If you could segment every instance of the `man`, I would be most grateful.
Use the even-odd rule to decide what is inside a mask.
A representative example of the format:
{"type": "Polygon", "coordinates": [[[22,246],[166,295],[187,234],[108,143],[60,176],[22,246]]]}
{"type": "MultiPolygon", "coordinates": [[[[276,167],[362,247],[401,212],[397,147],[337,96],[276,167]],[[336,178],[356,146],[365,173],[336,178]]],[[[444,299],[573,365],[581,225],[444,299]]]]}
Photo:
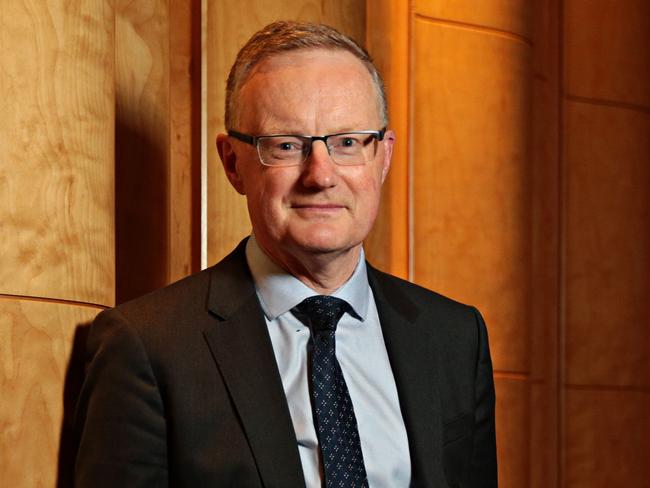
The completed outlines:
{"type": "Polygon", "coordinates": [[[253,234],[216,266],[142,298],[98,315],[89,337],[87,378],[78,404],[80,446],[75,475],[79,486],[247,486],[496,487],[493,380],[485,326],[476,310],[375,270],[365,262],[362,245],[376,217],[381,187],[389,169],[394,136],[387,126],[386,106],[381,80],[366,53],[348,38],[326,26],[279,21],[256,33],[238,55],[227,82],[226,134],[218,135],[217,146],[227,175],[235,190],[246,196],[253,234]]]}

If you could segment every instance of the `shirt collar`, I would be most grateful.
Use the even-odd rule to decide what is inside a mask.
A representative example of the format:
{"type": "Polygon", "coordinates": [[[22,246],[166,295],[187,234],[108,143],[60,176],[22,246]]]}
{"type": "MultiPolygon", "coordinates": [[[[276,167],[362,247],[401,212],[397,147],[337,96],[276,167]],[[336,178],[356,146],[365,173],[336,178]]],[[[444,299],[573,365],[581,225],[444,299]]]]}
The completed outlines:
{"type": "MultiPolygon", "coordinates": [[[[268,320],[273,320],[287,312],[308,297],[319,294],[298,279],[284,270],[272,260],[260,247],[252,234],[246,245],[246,256],[263,312],[268,320]]],[[[364,251],[361,249],[359,261],[351,278],[331,295],[342,299],[349,303],[361,321],[365,321],[368,312],[369,288],[364,251]]]]}

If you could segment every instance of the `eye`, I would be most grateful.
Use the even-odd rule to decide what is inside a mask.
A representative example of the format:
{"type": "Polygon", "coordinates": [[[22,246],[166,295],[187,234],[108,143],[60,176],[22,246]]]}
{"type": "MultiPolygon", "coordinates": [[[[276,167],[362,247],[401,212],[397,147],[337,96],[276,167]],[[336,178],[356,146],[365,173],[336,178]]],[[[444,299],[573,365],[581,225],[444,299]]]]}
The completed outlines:
{"type": "Polygon", "coordinates": [[[332,139],[330,143],[332,147],[344,150],[348,150],[358,148],[362,143],[358,136],[350,134],[346,134],[344,135],[340,135],[332,139]]]}
{"type": "Polygon", "coordinates": [[[288,136],[271,136],[263,139],[264,148],[275,153],[282,153],[301,152],[304,146],[304,142],[300,138],[288,136]]]}
{"type": "Polygon", "coordinates": [[[277,149],[283,151],[291,151],[300,150],[300,146],[297,142],[281,141],[283,142],[279,142],[276,146],[277,149]]]}

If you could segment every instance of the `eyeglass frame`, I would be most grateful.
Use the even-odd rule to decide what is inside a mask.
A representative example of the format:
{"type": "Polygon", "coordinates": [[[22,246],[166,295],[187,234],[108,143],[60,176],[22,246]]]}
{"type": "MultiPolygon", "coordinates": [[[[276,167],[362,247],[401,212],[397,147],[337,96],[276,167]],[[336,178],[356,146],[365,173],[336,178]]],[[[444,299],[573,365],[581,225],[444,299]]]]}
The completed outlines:
{"type": "Polygon", "coordinates": [[[315,136],[295,134],[272,134],[255,136],[232,130],[227,131],[228,135],[240,141],[255,147],[260,163],[265,166],[270,167],[283,167],[300,166],[306,161],[311,153],[314,142],[319,140],[323,141],[333,162],[341,166],[352,166],[358,164],[364,164],[369,161],[364,161],[360,163],[351,164],[339,163],[332,157],[330,147],[327,143],[327,140],[332,137],[348,134],[365,134],[373,136],[377,143],[383,141],[388,127],[384,127],[379,130],[346,131],[320,136],[315,136]],[[260,139],[271,137],[295,137],[309,139],[309,150],[306,152],[302,161],[298,163],[284,164],[268,164],[263,161],[258,144],[260,139]]]}

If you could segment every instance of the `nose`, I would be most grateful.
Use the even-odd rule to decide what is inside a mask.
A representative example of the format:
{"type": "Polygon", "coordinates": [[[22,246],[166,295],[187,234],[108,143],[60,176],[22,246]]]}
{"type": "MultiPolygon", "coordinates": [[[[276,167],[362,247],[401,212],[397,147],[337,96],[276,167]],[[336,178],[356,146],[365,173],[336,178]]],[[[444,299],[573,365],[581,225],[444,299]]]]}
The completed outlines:
{"type": "Polygon", "coordinates": [[[337,179],[337,170],[336,165],[330,156],[324,141],[314,141],[312,145],[310,154],[305,162],[302,177],[303,184],[307,187],[323,189],[335,186],[337,179]]]}

